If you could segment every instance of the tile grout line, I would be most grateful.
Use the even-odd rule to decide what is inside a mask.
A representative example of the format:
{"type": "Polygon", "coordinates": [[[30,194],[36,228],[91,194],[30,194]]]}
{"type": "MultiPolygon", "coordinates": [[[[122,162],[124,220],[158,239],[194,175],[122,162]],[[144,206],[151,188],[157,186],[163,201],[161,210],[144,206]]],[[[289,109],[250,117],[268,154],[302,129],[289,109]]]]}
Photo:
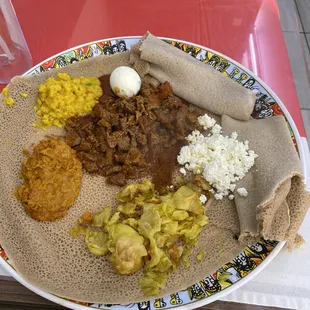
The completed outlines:
{"type": "Polygon", "coordinates": [[[306,42],[308,47],[308,51],[310,54],[310,44],[307,38],[306,34],[307,32],[305,30],[304,24],[302,20],[301,15],[299,11],[299,8],[297,3],[296,0],[294,0],[295,5],[296,9],[300,22],[301,26],[303,31],[302,32],[306,40],[306,42]]]}
{"type": "Polygon", "coordinates": [[[303,32],[302,32],[304,37],[305,37],[306,42],[308,49],[309,54],[310,52],[310,42],[308,41],[306,33],[308,33],[305,30],[301,16],[298,5],[296,1],[297,0],[294,0],[295,5],[296,9],[300,22],[300,23],[302,27],[303,32]]]}
{"type": "Polygon", "coordinates": [[[294,30],[282,30],[282,32],[287,33],[293,33],[306,34],[310,34],[310,32],[304,32],[300,31],[298,32],[294,30]]]}
{"type": "MultiPolygon", "coordinates": [[[[301,16],[298,4],[297,5],[297,0],[294,0],[295,5],[297,13],[298,19],[299,17],[300,24],[302,28],[302,33],[306,41],[306,42],[308,49],[308,53],[310,53],[310,42],[308,40],[305,29],[301,16]]],[[[307,129],[306,126],[307,125],[303,122],[304,123],[304,127],[306,132],[306,136],[308,136],[310,134],[307,129]]],[[[310,111],[310,109],[306,108],[300,108],[300,112],[302,113],[302,111],[310,111]]],[[[302,115],[302,119],[304,122],[304,119],[302,115]]]]}
{"type": "Polygon", "coordinates": [[[300,11],[299,13],[299,8],[297,3],[296,0],[294,0],[295,5],[296,9],[300,22],[300,23],[302,27],[303,32],[305,32],[305,30],[301,16],[300,11]]]}
{"type": "MultiPolygon", "coordinates": [[[[310,43],[306,35],[304,35],[308,48],[308,52],[310,53],[310,43]]],[[[310,65],[310,64],[309,63],[309,65],[310,65]]]]}

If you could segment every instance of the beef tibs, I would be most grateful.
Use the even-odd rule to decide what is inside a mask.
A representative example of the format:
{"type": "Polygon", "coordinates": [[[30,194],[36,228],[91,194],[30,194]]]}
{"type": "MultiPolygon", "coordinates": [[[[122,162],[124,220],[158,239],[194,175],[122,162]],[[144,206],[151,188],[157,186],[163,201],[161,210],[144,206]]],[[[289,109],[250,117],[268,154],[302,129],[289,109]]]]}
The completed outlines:
{"type": "Polygon", "coordinates": [[[117,98],[109,89],[109,76],[104,76],[100,78],[104,94],[91,113],[87,115],[70,119],[65,126],[66,132],[65,142],[76,150],[84,168],[89,172],[100,174],[107,177],[107,183],[121,186],[125,185],[129,179],[134,179],[150,174],[157,190],[171,184],[172,174],[177,164],[176,160],[178,152],[185,142],[185,137],[198,126],[197,117],[205,112],[201,109],[189,104],[172,93],[171,85],[167,82],[156,88],[149,84],[143,83],[139,94],[131,98],[117,98]]]}

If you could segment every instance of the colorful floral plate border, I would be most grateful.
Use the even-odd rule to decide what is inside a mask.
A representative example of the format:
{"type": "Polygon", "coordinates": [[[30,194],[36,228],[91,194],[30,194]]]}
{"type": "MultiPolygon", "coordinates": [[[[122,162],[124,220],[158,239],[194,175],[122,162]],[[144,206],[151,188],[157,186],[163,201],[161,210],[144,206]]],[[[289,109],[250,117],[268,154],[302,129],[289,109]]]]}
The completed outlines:
{"type": "MultiPolygon", "coordinates": [[[[98,304],[68,300],[40,290],[24,280],[15,270],[4,250],[0,245],[0,265],[22,284],[36,293],[63,306],[74,309],[103,309],[124,310],[129,308],[135,310],[147,310],[179,308],[188,309],[196,308],[214,301],[233,291],[247,282],[264,268],[277,254],[283,246],[284,242],[267,241],[262,239],[254,245],[247,248],[231,261],[226,264],[204,279],[184,290],[165,297],[135,304],[121,305],[98,304]]],[[[182,50],[204,63],[213,67],[224,75],[245,87],[254,91],[257,97],[252,117],[256,119],[263,119],[275,115],[285,115],[291,136],[298,152],[302,151],[300,139],[296,126],[280,99],[257,77],[245,68],[228,57],[217,52],[199,45],[188,42],[167,38],[161,38],[166,42],[182,50]]],[[[57,68],[63,67],[88,58],[96,57],[103,54],[107,56],[128,50],[133,44],[137,43],[140,37],[123,37],[102,40],[93,42],[73,48],[51,57],[28,71],[23,75],[34,75],[57,68]]]]}

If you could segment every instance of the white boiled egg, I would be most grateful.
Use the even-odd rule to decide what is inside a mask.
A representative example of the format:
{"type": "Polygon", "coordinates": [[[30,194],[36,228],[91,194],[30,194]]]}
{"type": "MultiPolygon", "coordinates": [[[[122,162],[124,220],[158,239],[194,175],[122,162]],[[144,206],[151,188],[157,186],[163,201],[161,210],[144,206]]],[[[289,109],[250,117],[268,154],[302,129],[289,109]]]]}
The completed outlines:
{"type": "Polygon", "coordinates": [[[121,66],[114,69],[110,76],[110,86],[114,93],[119,97],[128,97],[128,98],[136,95],[139,91],[141,87],[141,79],[137,72],[133,69],[129,67],[123,66],[121,66]]]}

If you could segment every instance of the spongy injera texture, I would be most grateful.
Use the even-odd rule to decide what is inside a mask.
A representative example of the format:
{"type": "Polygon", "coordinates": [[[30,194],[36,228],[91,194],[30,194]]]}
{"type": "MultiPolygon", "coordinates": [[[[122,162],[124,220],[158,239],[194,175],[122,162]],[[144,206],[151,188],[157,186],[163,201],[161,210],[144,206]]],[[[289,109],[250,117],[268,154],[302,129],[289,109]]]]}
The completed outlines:
{"type": "MultiPolygon", "coordinates": [[[[96,257],[87,250],[83,238],[70,238],[69,231],[76,221],[86,210],[93,211],[105,206],[115,203],[113,196],[120,188],[106,185],[104,177],[84,174],[82,181],[81,192],[76,202],[66,217],[55,222],[39,222],[27,216],[20,202],[15,198],[14,193],[21,181],[17,178],[21,168],[21,163],[24,158],[22,150],[41,140],[47,135],[56,134],[60,135],[64,133],[62,129],[49,129],[45,131],[33,128],[36,118],[33,108],[37,97],[37,86],[45,81],[48,77],[62,71],[75,76],[88,75],[98,76],[109,73],[116,67],[120,65],[126,65],[129,59],[129,55],[125,53],[116,56],[106,57],[99,57],[57,70],[53,70],[41,75],[22,78],[14,78],[9,87],[9,95],[15,99],[15,104],[12,109],[4,105],[2,96],[0,99],[1,108],[0,115],[0,137],[2,144],[0,151],[0,171],[1,175],[0,184],[1,191],[0,206],[0,243],[6,251],[18,273],[26,280],[41,289],[57,295],[75,300],[104,303],[130,303],[145,300],[138,283],[141,273],[130,276],[120,276],[116,275],[109,260],[105,257],[96,257]],[[28,98],[22,98],[19,93],[28,93],[28,98]]],[[[223,264],[232,259],[243,249],[233,237],[233,233],[226,229],[219,228],[213,225],[208,225],[203,231],[199,239],[199,245],[194,251],[189,268],[182,267],[174,274],[170,278],[165,289],[160,292],[163,296],[187,287],[207,276],[223,264]],[[201,249],[205,249],[207,254],[202,263],[197,262],[196,255],[201,249]]]]}
{"type": "Polygon", "coordinates": [[[240,224],[240,234],[239,241],[247,243],[259,236],[272,240],[287,240],[292,247],[299,228],[309,206],[309,193],[305,193],[305,186],[303,183],[300,161],[290,136],[284,116],[276,116],[261,120],[251,120],[247,122],[237,121],[225,115],[222,118],[223,134],[229,134],[235,130],[238,134],[238,138],[242,141],[248,140],[250,149],[254,150],[258,156],[255,161],[255,165],[247,175],[237,183],[236,190],[240,187],[245,187],[248,192],[248,197],[241,197],[235,192],[235,202],[240,224]]]}
{"type": "Polygon", "coordinates": [[[147,73],[162,83],[167,81],[171,84],[175,94],[192,103],[218,115],[226,114],[236,119],[245,120],[249,119],[254,107],[255,99],[255,94],[250,90],[245,88],[231,80],[226,78],[224,75],[194,58],[188,54],[176,48],[157,38],[148,32],[142,40],[142,43],[136,45],[131,48],[132,55],[129,61],[142,77],[147,73]]]}

